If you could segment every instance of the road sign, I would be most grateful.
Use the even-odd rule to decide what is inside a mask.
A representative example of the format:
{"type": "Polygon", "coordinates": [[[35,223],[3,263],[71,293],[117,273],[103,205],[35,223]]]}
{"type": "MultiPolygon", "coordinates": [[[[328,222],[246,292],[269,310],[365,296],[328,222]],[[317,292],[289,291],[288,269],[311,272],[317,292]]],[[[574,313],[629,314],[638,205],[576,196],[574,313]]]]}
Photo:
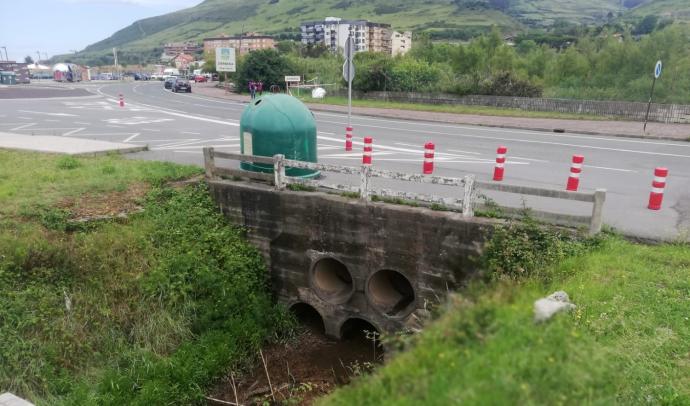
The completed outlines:
{"type": "Polygon", "coordinates": [[[216,48],[216,72],[236,72],[236,57],[234,48],[216,48]]]}
{"type": "Polygon", "coordinates": [[[297,83],[301,82],[301,77],[299,76],[285,76],[285,82],[290,83],[297,83]]]}
{"type": "Polygon", "coordinates": [[[350,35],[348,37],[345,44],[344,51],[344,56],[346,60],[350,60],[354,57],[355,51],[355,44],[353,39],[350,35]]]}
{"type": "Polygon", "coordinates": [[[345,81],[349,82],[353,80],[355,76],[355,69],[354,64],[352,60],[346,60],[343,66],[343,77],[345,81]]]}
{"type": "Polygon", "coordinates": [[[662,70],[662,63],[659,59],[659,61],[657,61],[654,72],[655,79],[657,79],[661,76],[662,70]]]}

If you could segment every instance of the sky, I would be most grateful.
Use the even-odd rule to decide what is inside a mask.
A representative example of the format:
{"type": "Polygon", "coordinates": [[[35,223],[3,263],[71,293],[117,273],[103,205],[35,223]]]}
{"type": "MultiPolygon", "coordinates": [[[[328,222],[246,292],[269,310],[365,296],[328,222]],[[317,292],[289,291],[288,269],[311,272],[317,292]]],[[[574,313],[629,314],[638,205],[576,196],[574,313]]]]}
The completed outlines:
{"type": "Polygon", "coordinates": [[[45,59],[45,54],[50,56],[82,50],[88,45],[99,41],[140,19],[163,14],[199,4],[202,0],[17,0],[0,0],[3,11],[0,15],[0,52],[4,61],[6,48],[9,59],[23,62],[27,54],[36,60],[38,51],[41,55],[41,59],[45,59]]]}

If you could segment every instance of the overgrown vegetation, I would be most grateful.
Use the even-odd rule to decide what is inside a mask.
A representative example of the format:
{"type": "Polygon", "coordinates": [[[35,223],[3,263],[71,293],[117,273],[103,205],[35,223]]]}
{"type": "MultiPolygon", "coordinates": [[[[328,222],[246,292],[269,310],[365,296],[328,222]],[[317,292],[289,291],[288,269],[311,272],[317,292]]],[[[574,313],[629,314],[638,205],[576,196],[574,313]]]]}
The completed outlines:
{"type": "Polygon", "coordinates": [[[204,390],[230,368],[238,370],[249,365],[262,343],[290,329],[292,319],[271,301],[267,289],[266,273],[260,254],[244,240],[242,231],[227,224],[202,186],[170,188],[164,182],[199,173],[197,168],[149,162],[131,161],[118,157],[66,159],[43,155],[0,152],[0,197],[2,216],[0,227],[0,387],[36,401],[53,404],[203,404],[204,390]],[[84,199],[81,204],[88,204],[89,196],[116,194],[129,189],[135,180],[150,185],[152,191],[136,202],[144,210],[119,220],[103,222],[87,228],[69,229],[64,227],[82,206],[59,208],[66,199],[84,199]]]}
{"type": "MultiPolygon", "coordinates": [[[[370,53],[357,54],[355,60],[357,72],[352,88],[361,91],[388,91],[443,92],[463,95],[474,94],[533,97],[538,96],[585,99],[647,101],[649,94],[653,69],[657,60],[664,61],[664,75],[656,84],[655,101],[669,103],[690,103],[690,26],[671,25],[640,38],[627,31],[618,31],[614,25],[610,29],[580,30],[565,26],[557,37],[548,38],[541,34],[532,34],[518,37],[515,46],[508,45],[497,29],[466,44],[437,43],[425,36],[416,39],[412,51],[404,57],[393,57],[384,54],[370,53]]],[[[320,83],[335,83],[342,88],[345,84],[340,77],[342,58],[328,54],[317,58],[302,57],[297,50],[285,50],[290,53],[296,72],[309,79],[317,78],[320,83]]]]}
{"type": "Polygon", "coordinates": [[[322,400],[320,405],[522,404],[690,404],[690,380],[687,344],[690,340],[687,299],[690,282],[690,246],[683,244],[652,246],[635,245],[615,237],[601,238],[594,243],[574,240],[561,234],[549,235],[532,223],[524,225],[508,225],[497,233],[485,258],[490,270],[500,277],[487,283],[475,282],[450,297],[441,317],[419,335],[401,342],[408,347],[384,367],[322,400]],[[565,290],[578,308],[543,324],[535,324],[532,319],[533,301],[559,290],[565,290]]]}

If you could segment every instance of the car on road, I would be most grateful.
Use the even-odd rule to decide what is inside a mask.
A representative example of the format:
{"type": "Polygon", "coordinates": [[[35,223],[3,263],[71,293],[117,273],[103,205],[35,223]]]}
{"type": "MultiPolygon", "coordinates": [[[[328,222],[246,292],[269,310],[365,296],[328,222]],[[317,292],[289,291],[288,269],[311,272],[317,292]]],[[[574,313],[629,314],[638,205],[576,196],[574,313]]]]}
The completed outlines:
{"type": "Polygon", "coordinates": [[[207,78],[203,75],[196,75],[194,78],[195,83],[200,83],[207,82],[207,78]]]}
{"type": "Polygon", "coordinates": [[[178,92],[183,91],[189,93],[191,93],[191,85],[188,79],[184,78],[176,78],[172,84],[172,89],[171,87],[172,92],[178,92]]]}
{"type": "Polygon", "coordinates": [[[164,88],[167,89],[171,89],[176,79],[175,77],[169,77],[165,79],[164,84],[164,88]]]}

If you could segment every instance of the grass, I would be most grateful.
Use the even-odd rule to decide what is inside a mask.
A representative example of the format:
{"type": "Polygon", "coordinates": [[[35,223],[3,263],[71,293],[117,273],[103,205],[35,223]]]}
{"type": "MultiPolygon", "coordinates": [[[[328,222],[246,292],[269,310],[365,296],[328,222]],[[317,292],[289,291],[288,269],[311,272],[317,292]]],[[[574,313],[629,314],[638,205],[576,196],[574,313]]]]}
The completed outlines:
{"type": "Polygon", "coordinates": [[[238,371],[251,365],[261,343],[290,329],[291,321],[268,295],[265,267],[259,253],[245,241],[242,231],[229,225],[213,203],[205,187],[170,188],[165,182],[202,173],[197,167],[129,160],[116,156],[97,158],[75,158],[0,151],[0,211],[0,375],[0,391],[11,391],[38,404],[90,405],[187,404],[203,403],[204,390],[229,369],[238,371]],[[151,191],[137,202],[144,210],[119,221],[100,222],[90,227],[71,229],[63,226],[74,214],[71,207],[56,206],[65,199],[94,199],[127,190],[134,184],[145,184],[151,191]]]}
{"type": "Polygon", "coordinates": [[[690,318],[687,299],[690,292],[690,246],[684,245],[643,246],[609,237],[591,252],[579,254],[544,268],[528,279],[503,278],[488,284],[472,284],[460,294],[452,296],[442,317],[411,341],[409,350],[396,356],[390,363],[372,375],[362,378],[353,386],[341,389],[321,401],[319,405],[331,405],[560,404],[660,404],[675,405],[690,404],[690,318]],[[551,321],[537,325],[532,320],[532,302],[557,290],[565,290],[578,308],[572,313],[558,315],[551,321]]]}
{"type": "MultiPolygon", "coordinates": [[[[355,99],[352,102],[353,107],[357,107],[419,111],[461,114],[466,114],[490,116],[541,118],[562,119],[609,121],[613,118],[592,115],[549,112],[526,111],[517,109],[500,108],[480,106],[450,105],[441,105],[427,104],[355,99]]],[[[307,103],[336,105],[341,106],[347,106],[347,98],[341,97],[328,97],[324,99],[314,99],[310,97],[302,96],[301,100],[307,103]]]]}

